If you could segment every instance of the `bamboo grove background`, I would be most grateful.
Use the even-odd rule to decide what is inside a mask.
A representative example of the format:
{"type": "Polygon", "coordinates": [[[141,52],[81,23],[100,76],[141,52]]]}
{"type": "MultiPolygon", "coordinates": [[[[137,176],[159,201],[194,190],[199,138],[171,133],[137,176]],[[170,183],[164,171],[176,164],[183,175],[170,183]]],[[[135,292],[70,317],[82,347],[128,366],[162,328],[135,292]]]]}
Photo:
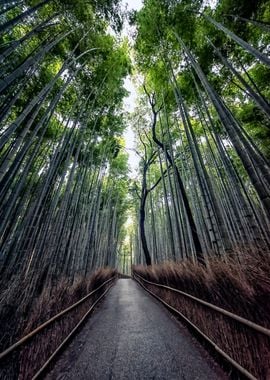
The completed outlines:
{"type": "MultiPolygon", "coordinates": [[[[133,274],[146,288],[182,314],[181,321],[188,327],[192,324],[255,378],[268,380],[270,355],[269,338],[237,323],[184,296],[183,292],[234,313],[269,329],[270,323],[268,307],[270,287],[269,277],[270,195],[269,75],[269,43],[270,1],[223,0],[209,3],[202,1],[178,1],[146,0],[141,10],[132,14],[129,21],[136,26],[135,37],[136,64],[140,69],[137,79],[141,84],[140,102],[132,120],[138,138],[136,151],[140,159],[140,176],[131,186],[135,207],[133,214],[135,229],[131,233],[131,243],[133,254],[133,274]],[[180,293],[159,286],[161,284],[177,289],[180,293]]],[[[217,358],[215,349],[212,355],[217,358]]]]}
{"type": "MultiPolygon", "coordinates": [[[[125,274],[130,273],[132,264],[148,264],[189,260],[200,271],[212,272],[209,261],[218,259],[225,274],[232,256],[238,272],[246,262],[264,265],[268,257],[270,241],[270,168],[269,42],[270,0],[222,0],[214,2],[195,0],[145,0],[141,11],[126,14],[120,1],[2,0],[0,6],[0,281],[1,331],[5,332],[0,342],[1,349],[14,342],[27,327],[37,325],[41,315],[34,316],[33,305],[41,305],[53,295],[52,311],[68,305],[57,304],[57,296],[68,290],[92,288],[91,276],[97,268],[116,267],[125,274]],[[136,153],[140,159],[137,178],[130,178],[123,134],[127,125],[132,125],[137,140],[136,153]],[[123,100],[127,93],[124,87],[124,78],[131,73],[139,88],[139,100],[134,113],[123,112],[123,100]],[[127,20],[132,27],[134,42],[121,37],[121,31],[127,20]]],[[[269,285],[261,269],[262,297],[263,301],[269,285]]]]}
{"type": "MultiPolygon", "coordinates": [[[[116,250],[120,237],[127,202],[125,196],[127,185],[127,154],[119,148],[122,133],[125,126],[121,108],[122,100],[126,93],[122,81],[130,70],[130,62],[127,51],[127,43],[111,36],[107,31],[109,23],[116,32],[122,24],[117,2],[54,1],[46,0],[41,1],[0,1],[0,57],[1,67],[0,90],[1,127],[0,144],[0,189],[1,207],[0,246],[1,332],[1,348],[5,348],[21,335],[25,325],[29,324],[37,299],[51,295],[58,306],[52,305],[51,310],[67,307],[60,291],[58,301],[55,295],[62,281],[65,289],[77,289],[79,282],[91,277],[91,273],[97,268],[109,266],[116,267],[116,250]]],[[[33,326],[37,322],[34,317],[33,326]]]]}
{"type": "Polygon", "coordinates": [[[201,1],[146,1],[142,10],[131,15],[131,22],[136,25],[135,44],[137,62],[143,75],[140,79],[142,83],[141,102],[133,122],[138,134],[138,153],[141,158],[141,180],[134,183],[133,191],[137,205],[137,230],[132,238],[136,263],[157,263],[166,260],[179,260],[190,258],[203,262],[207,257],[215,255],[225,257],[232,252],[267,251],[269,247],[270,188],[269,183],[269,57],[269,1],[220,1],[212,8],[201,1]]]}

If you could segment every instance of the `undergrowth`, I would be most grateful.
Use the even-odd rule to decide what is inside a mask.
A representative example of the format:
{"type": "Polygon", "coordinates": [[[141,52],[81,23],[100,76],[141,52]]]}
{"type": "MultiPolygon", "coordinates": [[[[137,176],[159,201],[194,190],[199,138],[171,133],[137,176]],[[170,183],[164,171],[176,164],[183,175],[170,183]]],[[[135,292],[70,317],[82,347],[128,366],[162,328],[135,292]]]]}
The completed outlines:
{"type": "MultiPolygon", "coordinates": [[[[210,259],[205,267],[189,261],[179,263],[169,262],[148,267],[142,266],[135,266],[132,271],[150,281],[176,288],[229,311],[270,329],[270,258],[269,254],[259,252],[255,254],[250,254],[236,255],[225,260],[216,258],[210,259]]],[[[270,379],[270,339],[246,326],[242,325],[235,321],[184,296],[174,292],[144,283],[146,287],[182,313],[231,357],[259,379],[270,379]]]]}
{"type": "MultiPolygon", "coordinates": [[[[0,326],[2,334],[7,337],[1,343],[1,351],[9,346],[16,341],[25,336],[37,327],[61,311],[72,305],[103,283],[117,274],[116,270],[108,268],[97,269],[89,278],[84,278],[79,276],[75,278],[72,285],[64,278],[58,281],[56,285],[49,288],[44,288],[38,297],[31,303],[31,307],[24,311],[22,305],[17,312],[12,307],[16,302],[10,298],[4,302],[2,300],[2,315],[0,315],[0,319],[5,320],[10,314],[15,317],[9,321],[5,321],[5,326],[10,326],[6,334],[0,326]]],[[[17,379],[24,380],[31,379],[49,357],[78,323],[90,307],[111,283],[108,283],[87,300],[50,325],[31,339],[19,349],[9,356],[1,363],[0,378],[7,379],[17,379]]],[[[16,296],[20,299],[20,293],[16,296]]]]}

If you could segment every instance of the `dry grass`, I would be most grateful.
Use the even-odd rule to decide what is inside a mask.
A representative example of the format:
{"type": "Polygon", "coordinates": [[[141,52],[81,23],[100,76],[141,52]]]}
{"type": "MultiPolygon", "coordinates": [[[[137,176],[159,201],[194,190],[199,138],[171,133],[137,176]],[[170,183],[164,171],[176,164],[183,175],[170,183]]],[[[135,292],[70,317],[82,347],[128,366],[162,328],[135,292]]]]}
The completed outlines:
{"type": "MultiPolygon", "coordinates": [[[[39,333],[28,342],[6,359],[0,374],[0,378],[11,379],[19,379],[24,380],[31,379],[35,373],[39,370],[46,360],[55,350],[76,325],[94,302],[105,290],[109,283],[80,305],[52,324],[43,331],[39,333]]],[[[108,268],[103,268],[96,271],[88,278],[76,277],[71,287],[69,283],[66,279],[60,280],[55,287],[45,288],[40,295],[32,304],[26,315],[17,315],[16,319],[11,322],[17,324],[17,328],[9,331],[16,331],[15,335],[9,337],[9,343],[5,348],[18,339],[26,335],[41,324],[49,319],[61,311],[75,303],[94,289],[98,288],[105,281],[116,275],[116,270],[108,268]]]]}
{"type": "MultiPolygon", "coordinates": [[[[188,261],[181,263],[168,262],[160,265],[154,265],[150,267],[138,266],[133,268],[134,272],[151,281],[170,286],[181,290],[230,311],[265,327],[270,328],[270,254],[257,253],[256,255],[248,254],[242,255],[241,262],[235,257],[231,257],[225,262],[220,259],[210,259],[207,268],[188,261]]],[[[222,315],[179,294],[144,283],[146,287],[180,311],[235,360],[247,369],[259,379],[270,379],[270,339],[222,315]]]]}

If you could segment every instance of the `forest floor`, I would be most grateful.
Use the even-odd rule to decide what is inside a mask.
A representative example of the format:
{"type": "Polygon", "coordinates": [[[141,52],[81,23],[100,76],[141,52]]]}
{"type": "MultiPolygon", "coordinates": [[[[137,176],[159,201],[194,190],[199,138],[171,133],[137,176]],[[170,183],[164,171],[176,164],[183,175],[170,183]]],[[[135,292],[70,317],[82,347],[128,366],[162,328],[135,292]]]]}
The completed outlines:
{"type": "Polygon", "coordinates": [[[92,379],[106,380],[111,379],[157,379],[214,380],[227,378],[219,368],[197,342],[189,333],[186,328],[179,324],[170,313],[146,293],[132,279],[120,279],[111,290],[105,300],[62,354],[46,379],[75,379],[79,380],[92,379]]]}

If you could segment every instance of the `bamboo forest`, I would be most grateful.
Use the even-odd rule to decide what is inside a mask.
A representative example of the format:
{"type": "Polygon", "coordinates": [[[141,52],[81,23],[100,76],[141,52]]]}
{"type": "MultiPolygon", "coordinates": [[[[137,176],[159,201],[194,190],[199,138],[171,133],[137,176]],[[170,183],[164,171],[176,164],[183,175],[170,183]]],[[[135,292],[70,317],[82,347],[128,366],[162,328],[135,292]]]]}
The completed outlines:
{"type": "MultiPolygon", "coordinates": [[[[0,349],[0,379],[211,379],[270,379],[270,49],[270,0],[264,0],[86,0],[0,0],[0,349]],[[143,317],[143,307],[136,304],[136,297],[144,297],[152,316],[165,306],[196,340],[216,364],[205,368],[208,359],[196,359],[193,348],[185,361],[190,367],[186,373],[172,375],[153,350],[152,355],[159,364],[160,372],[147,371],[147,365],[138,372],[126,367],[149,338],[144,337],[128,360],[124,357],[143,329],[138,323],[136,332],[131,331],[143,317]],[[105,335],[106,328],[101,316],[111,316],[112,327],[125,320],[134,326],[119,331],[119,339],[127,335],[121,372],[103,358],[83,369],[83,359],[65,358],[63,352],[55,359],[55,354],[108,290],[106,298],[63,351],[79,346],[76,340],[91,322],[93,332],[98,320],[105,335]],[[112,316],[106,302],[133,305],[137,312],[112,316]],[[68,368],[68,359],[71,364],[70,374],[62,377],[60,368],[68,368]],[[105,366],[112,374],[99,372],[105,366]],[[121,303],[122,292],[128,300],[121,303]]],[[[106,342],[106,353],[118,333],[116,326],[109,334],[116,334],[106,342]]],[[[94,362],[98,350],[95,345],[91,356],[89,345],[87,361],[94,362]]],[[[160,322],[164,333],[172,328],[160,322]]],[[[88,345],[97,339],[90,334],[88,345]]],[[[152,348],[144,356],[146,362],[152,348]]]]}

